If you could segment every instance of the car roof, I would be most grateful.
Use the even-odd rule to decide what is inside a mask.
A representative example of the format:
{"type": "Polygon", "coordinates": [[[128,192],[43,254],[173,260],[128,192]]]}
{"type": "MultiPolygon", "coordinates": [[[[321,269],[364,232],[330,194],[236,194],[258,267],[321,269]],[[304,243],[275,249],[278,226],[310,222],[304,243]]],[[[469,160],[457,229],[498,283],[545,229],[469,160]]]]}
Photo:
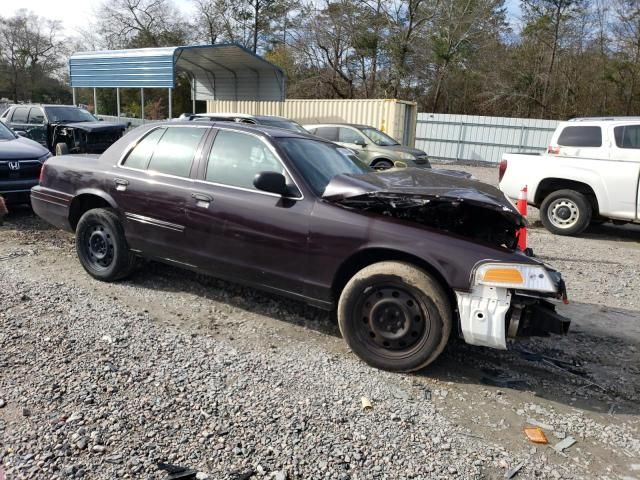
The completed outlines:
{"type": "Polygon", "coordinates": [[[230,113],[226,112],[220,113],[213,112],[204,113],[192,114],[192,116],[201,117],[221,117],[236,118],[259,119],[279,119],[289,121],[293,121],[283,116],[267,115],[254,115],[243,113],[230,113]]]}
{"type": "MultiPolygon", "coordinates": [[[[214,127],[222,127],[227,129],[231,129],[255,133],[256,131],[266,136],[276,138],[302,138],[311,139],[328,143],[332,143],[313,135],[260,124],[251,124],[231,122],[212,120],[214,121],[200,121],[196,123],[199,125],[208,125],[214,127]]],[[[149,125],[154,127],[161,126],[174,126],[178,125],[191,126],[195,125],[192,121],[182,120],[177,121],[166,121],[154,123],[149,125]]]]}
{"type": "Polygon", "coordinates": [[[333,126],[337,127],[341,126],[357,128],[357,129],[370,128],[376,128],[369,125],[351,123],[341,122],[320,122],[318,123],[309,124],[305,124],[302,126],[317,127],[326,126],[333,127],[333,126]]]}
{"type": "Polygon", "coordinates": [[[74,105],[52,104],[28,103],[24,103],[26,104],[14,104],[9,107],[9,108],[16,107],[58,107],[77,108],[82,108],[74,105]]]}

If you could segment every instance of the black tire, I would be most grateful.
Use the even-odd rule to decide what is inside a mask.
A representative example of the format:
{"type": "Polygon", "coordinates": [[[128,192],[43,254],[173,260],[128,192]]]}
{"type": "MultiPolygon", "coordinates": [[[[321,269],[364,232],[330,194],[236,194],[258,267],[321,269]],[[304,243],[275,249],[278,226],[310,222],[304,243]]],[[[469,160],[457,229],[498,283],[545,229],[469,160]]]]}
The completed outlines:
{"type": "Polygon", "coordinates": [[[394,163],[389,160],[377,160],[372,164],[372,168],[376,169],[377,170],[386,170],[394,167],[394,163]]]}
{"type": "Polygon", "coordinates": [[[563,235],[568,236],[580,234],[589,226],[593,213],[593,208],[588,198],[582,193],[572,190],[567,190],[554,191],[544,199],[540,207],[540,218],[545,228],[556,235],[563,235]]]}
{"type": "Polygon", "coordinates": [[[122,225],[115,211],[105,208],[90,209],[83,214],[78,223],[76,230],[76,251],[81,264],[90,275],[99,280],[109,282],[123,279],[132,273],[136,264],[136,256],[130,252],[124,233],[122,225]]]}
{"type": "Polygon", "coordinates": [[[407,372],[418,370],[433,362],[445,348],[452,328],[452,311],[448,296],[439,282],[430,275],[411,264],[393,261],[384,261],[364,268],[353,276],[342,291],[338,304],[338,321],[341,334],[354,353],[371,366],[388,371],[407,372]]]}
{"type": "Polygon", "coordinates": [[[66,143],[60,142],[62,143],[57,143],[55,146],[55,154],[56,156],[67,155],[69,152],[68,146],[66,143]]]}

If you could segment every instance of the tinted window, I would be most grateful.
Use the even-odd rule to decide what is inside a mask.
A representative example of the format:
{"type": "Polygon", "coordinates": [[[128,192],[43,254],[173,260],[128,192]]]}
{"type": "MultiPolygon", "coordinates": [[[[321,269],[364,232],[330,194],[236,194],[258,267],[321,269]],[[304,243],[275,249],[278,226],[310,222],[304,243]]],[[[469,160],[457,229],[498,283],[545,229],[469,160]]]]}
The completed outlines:
{"type": "Polygon", "coordinates": [[[148,170],[152,170],[161,173],[188,178],[191,168],[196,152],[198,146],[207,129],[194,127],[169,127],[165,132],[157,144],[148,166],[148,170]]]}
{"type": "Polygon", "coordinates": [[[28,123],[31,124],[43,124],[44,122],[44,114],[42,109],[38,107],[33,107],[30,109],[28,123]]]}
{"type": "Polygon", "coordinates": [[[265,171],[272,171],[285,173],[283,167],[264,142],[258,138],[244,133],[225,130],[218,130],[209,158],[206,176],[207,181],[233,186],[254,189],[253,181],[257,173],[265,171]]]}
{"type": "Polygon", "coordinates": [[[131,168],[142,169],[146,169],[150,159],[159,140],[165,132],[165,129],[160,128],[152,131],[139,141],[138,143],[129,154],[125,160],[124,165],[131,168]]]}
{"type": "Polygon", "coordinates": [[[601,128],[596,126],[577,126],[575,127],[565,127],[558,140],[558,145],[562,146],[579,147],[600,147],[602,144],[602,135],[601,128]]]}
{"type": "Polygon", "coordinates": [[[61,107],[45,107],[46,113],[51,123],[62,122],[93,122],[98,120],[91,113],[81,108],[60,106],[61,107]]]}
{"type": "Polygon", "coordinates": [[[25,107],[20,107],[16,108],[13,114],[12,119],[11,121],[17,123],[26,123],[27,121],[28,109],[25,107]]]}
{"type": "Polygon", "coordinates": [[[350,150],[323,142],[310,139],[294,138],[279,138],[278,142],[317,195],[322,195],[329,181],[336,175],[354,173],[367,173],[373,170],[355,157],[350,150]]]}
{"type": "Polygon", "coordinates": [[[640,125],[627,125],[629,126],[614,127],[614,134],[617,146],[620,148],[631,149],[640,149],[640,125]]]}
{"type": "Polygon", "coordinates": [[[15,138],[14,134],[2,123],[0,121],[0,140],[14,140],[15,138]]]}
{"type": "Polygon", "coordinates": [[[339,142],[355,144],[358,143],[364,143],[364,139],[361,134],[352,129],[348,128],[339,128],[339,142]]]}
{"type": "Polygon", "coordinates": [[[315,131],[315,135],[331,141],[338,141],[338,127],[318,127],[315,131]]]}

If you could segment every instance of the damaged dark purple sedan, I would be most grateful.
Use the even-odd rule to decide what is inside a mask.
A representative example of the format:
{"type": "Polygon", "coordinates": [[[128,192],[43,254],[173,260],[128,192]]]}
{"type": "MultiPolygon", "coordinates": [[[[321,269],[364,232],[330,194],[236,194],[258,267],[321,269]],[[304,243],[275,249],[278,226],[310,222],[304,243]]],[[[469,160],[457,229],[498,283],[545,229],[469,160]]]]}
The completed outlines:
{"type": "Polygon", "coordinates": [[[88,273],[99,280],[115,281],[126,277],[135,269],[137,257],[146,257],[289,296],[326,309],[336,308],[341,333],[353,351],[372,366],[393,371],[413,371],[436,360],[452,334],[462,336],[467,343],[505,349],[508,337],[567,333],[569,321],[556,313],[552,300],[564,297],[566,289],[559,273],[516,250],[517,233],[524,220],[499,190],[475,181],[411,168],[375,172],[355,158],[351,151],[317,138],[280,129],[220,123],[171,122],[140,127],[119,140],[101,156],[65,156],[48,159],[40,185],[33,188],[31,198],[35,212],[53,225],[75,232],[78,257],[88,273]]]}

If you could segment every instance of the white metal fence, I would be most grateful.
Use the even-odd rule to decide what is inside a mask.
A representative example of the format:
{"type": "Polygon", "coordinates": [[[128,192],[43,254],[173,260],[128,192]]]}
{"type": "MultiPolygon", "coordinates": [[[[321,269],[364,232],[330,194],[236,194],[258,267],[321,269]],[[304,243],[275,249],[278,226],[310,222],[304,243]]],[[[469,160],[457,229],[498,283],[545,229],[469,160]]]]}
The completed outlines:
{"type": "Polygon", "coordinates": [[[416,147],[426,151],[434,161],[458,161],[498,163],[504,153],[540,153],[545,150],[558,123],[557,121],[533,119],[423,113],[419,113],[417,122],[416,147]]]}

